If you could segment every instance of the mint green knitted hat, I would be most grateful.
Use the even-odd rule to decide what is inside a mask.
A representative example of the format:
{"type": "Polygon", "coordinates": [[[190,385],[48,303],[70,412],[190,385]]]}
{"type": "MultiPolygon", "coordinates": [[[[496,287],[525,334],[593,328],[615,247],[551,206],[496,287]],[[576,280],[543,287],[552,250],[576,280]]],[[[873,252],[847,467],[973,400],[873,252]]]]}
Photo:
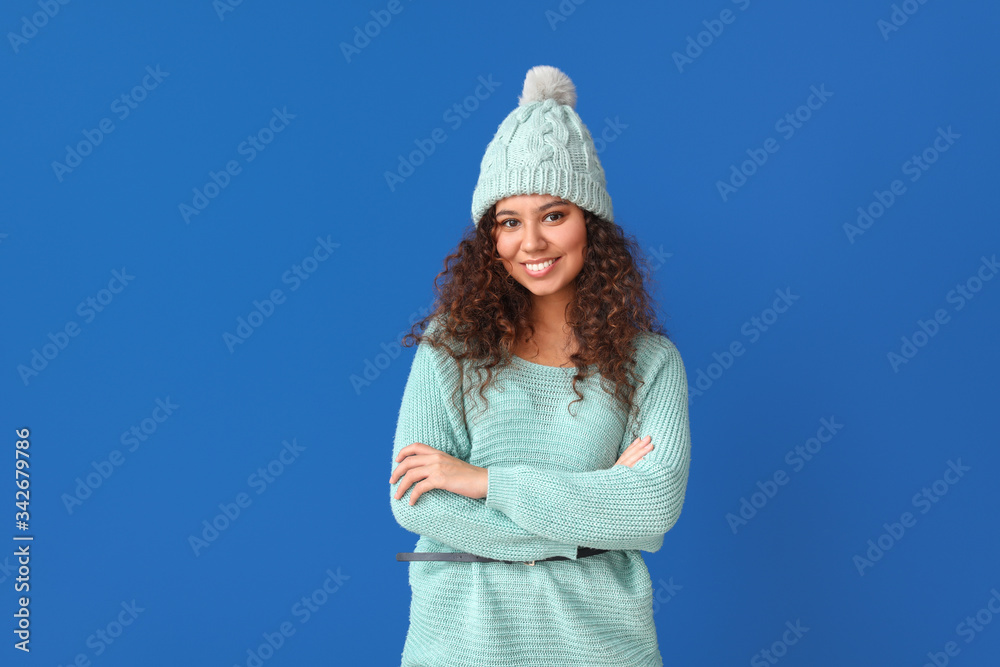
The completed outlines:
{"type": "Polygon", "coordinates": [[[472,211],[473,224],[477,225],[486,211],[498,201],[507,197],[524,194],[549,194],[563,198],[608,220],[613,221],[612,201],[606,190],[606,180],[590,133],[574,109],[576,101],[575,86],[566,74],[553,66],[538,66],[528,70],[517,108],[503,120],[482,159],[479,178],[473,194],[472,211]]]}

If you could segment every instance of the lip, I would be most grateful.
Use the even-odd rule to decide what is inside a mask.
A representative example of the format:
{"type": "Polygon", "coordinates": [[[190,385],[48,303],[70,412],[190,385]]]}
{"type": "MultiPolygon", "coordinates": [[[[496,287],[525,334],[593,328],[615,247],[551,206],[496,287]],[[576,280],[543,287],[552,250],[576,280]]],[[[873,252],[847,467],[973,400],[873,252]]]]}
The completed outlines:
{"type": "Polygon", "coordinates": [[[550,259],[556,259],[552,264],[541,271],[534,272],[527,268],[527,263],[521,263],[524,267],[527,274],[532,277],[543,277],[557,265],[562,256],[560,256],[553,258],[547,258],[537,261],[529,262],[532,264],[544,262],[550,259]]]}

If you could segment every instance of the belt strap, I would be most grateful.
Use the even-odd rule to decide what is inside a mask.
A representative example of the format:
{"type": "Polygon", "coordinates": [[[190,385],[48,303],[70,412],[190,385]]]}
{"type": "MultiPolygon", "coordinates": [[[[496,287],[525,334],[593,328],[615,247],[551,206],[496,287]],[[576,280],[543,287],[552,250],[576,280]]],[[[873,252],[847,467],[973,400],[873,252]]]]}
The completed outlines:
{"type": "MultiPolygon", "coordinates": [[[[522,563],[533,566],[536,562],[542,562],[556,560],[573,560],[564,556],[555,556],[543,559],[528,561],[517,561],[494,559],[469,553],[453,552],[401,552],[396,555],[396,561],[445,561],[468,562],[489,562],[522,563]]],[[[609,550],[589,548],[580,546],[577,550],[577,559],[606,552],[609,550]]]]}

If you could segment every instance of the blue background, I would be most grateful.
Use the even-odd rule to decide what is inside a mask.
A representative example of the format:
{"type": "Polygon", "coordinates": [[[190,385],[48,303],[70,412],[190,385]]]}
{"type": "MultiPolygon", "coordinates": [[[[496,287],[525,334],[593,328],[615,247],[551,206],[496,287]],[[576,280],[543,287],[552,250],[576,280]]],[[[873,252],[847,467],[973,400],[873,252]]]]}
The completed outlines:
{"type": "Polygon", "coordinates": [[[418,539],[394,523],[387,489],[394,422],[414,351],[396,343],[433,302],[432,280],[466,228],[481,156],[535,64],[559,66],[578,86],[578,111],[596,137],[607,129],[601,155],[618,221],[651,261],[663,320],[684,358],[691,389],[692,464],[684,514],[657,554],[643,553],[652,575],[660,647],[668,665],[768,664],[765,649],[786,665],[922,665],[954,643],[949,665],[993,665],[1000,651],[1000,560],[997,433],[1000,282],[985,262],[1000,252],[997,218],[997,6],[971,2],[731,2],[447,4],[402,0],[396,15],[383,2],[215,3],[99,3],[14,0],[0,10],[3,107],[0,237],[3,477],[0,589],[2,664],[70,665],[81,654],[95,665],[241,665],[284,623],[295,631],[262,663],[398,665],[408,622],[407,566],[394,560],[418,539]],[[31,654],[14,649],[15,578],[14,447],[18,428],[30,428],[31,654]],[[844,231],[898,179],[905,189],[861,234],[844,231]],[[283,299],[237,344],[224,339],[278,288],[283,299]],[[399,182],[385,179],[440,127],[446,137],[399,182]],[[815,437],[823,419],[843,425],[807,462],[785,456],[815,437]],[[181,214],[232,160],[234,172],[195,215],[181,214]],[[392,19],[351,54],[343,51],[374,13],[392,19]],[[305,617],[300,601],[321,589],[332,572],[331,593],[305,617]],[[273,122],[281,128],[253,153],[243,143],[273,122]],[[904,163],[928,149],[929,167],[913,180],[904,163]],[[920,344],[903,364],[889,363],[906,338],[920,344]],[[914,336],[940,310],[947,318],[932,336],[914,336]],[[213,521],[225,528],[199,548],[191,543],[213,521]],[[797,297],[781,314],[770,310],[782,289],[797,297]],[[250,499],[234,520],[218,518],[237,498],[250,499]],[[69,172],[58,167],[82,141],[84,154],[69,172]],[[939,130],[954,133],[946,152],[932,149],[939,130]],[[790,136],[778,121],[798,111],[801,122],[790,136]],[[772,138],[765,162],[742,166],[772,138]],[[786,623],[809,629],[790,646],[786,623]],[[114,129],[88,147],[104,118],[114,129]],[[299,449],[278,463],[285,441],[299,449]],[[445,113],[466,100],[466,117],[445,113]],[[134,426],[145,439],[121,441],[134,426]],[[966,284],[972,299],[952,298],[966,284]],[[725,358],[734,341],[744,353],[725,358]]]}

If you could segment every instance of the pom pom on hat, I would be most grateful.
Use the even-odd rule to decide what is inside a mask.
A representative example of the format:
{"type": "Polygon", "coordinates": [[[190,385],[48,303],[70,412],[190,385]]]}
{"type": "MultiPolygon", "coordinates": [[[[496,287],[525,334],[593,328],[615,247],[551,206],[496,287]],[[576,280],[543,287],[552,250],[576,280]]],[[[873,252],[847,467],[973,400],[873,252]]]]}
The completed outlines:
{"type": "Polygon", "coordinates": [[[574,84],[568,76],[556,67],[543,65],[534,67],[527,72],[522,93],[518,101],[519,106],[546,99],[555,99],[558,103],[575,108],[576,98],[576,92],[574,84]]]}

